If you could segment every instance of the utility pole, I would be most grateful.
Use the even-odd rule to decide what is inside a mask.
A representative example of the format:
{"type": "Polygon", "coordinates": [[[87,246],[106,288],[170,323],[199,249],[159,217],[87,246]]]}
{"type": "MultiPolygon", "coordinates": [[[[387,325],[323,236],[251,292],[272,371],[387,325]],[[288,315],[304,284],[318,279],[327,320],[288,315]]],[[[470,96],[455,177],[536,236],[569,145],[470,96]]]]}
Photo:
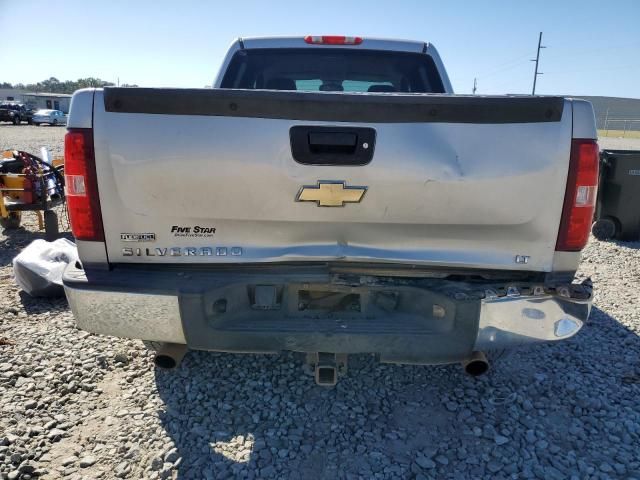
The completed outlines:
{"type": "Polygon", "coordinates": [[[475,95],[477,88],[477,78],[474,78],[474,82],[473,86],[472,93],[475,95]]]}
{"type": "Polygon", "coordinates": [[[543,32],[539,32],[539,39],[538,43],[536,59],[534,59],[530,60],[535,62],[535,70],[534,74],[533,83],[532,95],[535,95],[536,85],[538,75],[542,75],[544,73],[538,71],[540,52],[541,49],[546,47],[541,45],[542,37],[543,32]]]}

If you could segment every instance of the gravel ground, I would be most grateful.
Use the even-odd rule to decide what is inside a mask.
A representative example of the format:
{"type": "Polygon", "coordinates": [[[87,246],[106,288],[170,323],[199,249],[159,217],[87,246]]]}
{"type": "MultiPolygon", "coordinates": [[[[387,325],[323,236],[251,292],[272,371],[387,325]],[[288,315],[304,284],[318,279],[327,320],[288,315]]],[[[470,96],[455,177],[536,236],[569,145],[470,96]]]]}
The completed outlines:
{"type": "Polygon", "coordinates": [[[602,137],[598,140],[601,148],[604,149],[632,150],[640,150],[640,139],[636,138],[612,137],[602,137]]]}
{"type": "Polygon", "coordinates": [[[64,136],[66,129],[62,126],[51,126],[47,125],[39,126],[30,126],[25,124],[18,126],[6,123],[0,123],[0,151],[16,149],[25,151],[39,156],[40,148],[43,146],[47,147],[53,157],[64,155],[64,136]]]}
{"type": "MultiPolygon", "coordinates": [[[[317,387],[292,355],[254,356],[189,352],[180,369],[173,372],[155,371],[141,342],[93,335],[77,330],[65,300],[34,299],[22,294],[13,282],[10,260],[33,239],[42,237],[33,218],[27,218],[26,230],[0,232],[0,478],[154,479],[265,478],[321,479],[346,478],[439,478],[640,479],[640,267],[640,244],[603,243],[592,240],[585,252],[580,274],[592,276],[597,292],[590,323],[571,341],[517,351],[480,380],[465,376],[457,365],[432,367],[379,365],[366,355],[351,359],[347,376],[332,390],[317,387]]],[[[64,129],[0,126],[0,148],[15,147],[35,152],[42,143],[59,152],[64,129]]]]}

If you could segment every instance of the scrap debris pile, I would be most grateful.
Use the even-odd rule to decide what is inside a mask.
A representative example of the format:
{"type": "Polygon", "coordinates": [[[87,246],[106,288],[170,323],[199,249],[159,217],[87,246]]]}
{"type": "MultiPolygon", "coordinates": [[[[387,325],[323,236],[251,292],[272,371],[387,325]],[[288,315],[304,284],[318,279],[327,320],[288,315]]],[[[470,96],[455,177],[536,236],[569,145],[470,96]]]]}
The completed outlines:
{"type": "Polygon", "coordinates": [[[39,228],[45,230],[47,240],[54,240],[58,235],[58,218],[53,208],[65,202],[64,179],[64,159],[55,159],[50,163],[47,150],[42,148],[42,158],[23,151],[16,150],[3,152],[0,158],[0,227],[7,229],[15,229],[19,227],[22,219],[22,213],[26,211],[35,211],[38,216],[39,228]]]}

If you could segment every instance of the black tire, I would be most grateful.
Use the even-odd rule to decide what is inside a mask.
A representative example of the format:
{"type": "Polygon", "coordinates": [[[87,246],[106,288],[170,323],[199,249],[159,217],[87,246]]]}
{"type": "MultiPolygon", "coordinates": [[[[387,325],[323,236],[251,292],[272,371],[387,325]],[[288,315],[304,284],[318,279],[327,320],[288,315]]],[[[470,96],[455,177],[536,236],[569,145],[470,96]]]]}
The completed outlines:
{"type": "Polygon", "coordinates": [[[56,240],[59,236],[58,219],[57,214],[51,210],[44,211],[45,240],[52,241],[56,240]]]}
{"type": "Polygon", "coordinates": [[[33,125],[33,121],[31,118],[27,120],[28,125],[33,125]]]}
{"type": "Polygon", "coordinates": [[[36,126],[40,126],[41,124],[37,122],[33,122],[34,125],[36,126]]]}
{"type": "Polygon", "coordinates": [[[54,126],[57,126],[57,119],[54,119],[52,124],[50,125],[54,126]]]}
{"type": "Polygon", "coordinates": [[[13,125],[20,125],[21,121],[20,117],[16,116],[14,116],[13,119],[13,125]]]}
{"type": "Polygon", "coordinates": [[[591,229],[592,233],[597,240],[604,241],[609,240],[615,237],[618,231],[618,227],[616,223],[613,219],[609,218],[602,218],[594,222],[591,229]]]}
{"type": "Polygon", "coordinates": [[[9,212],[8,217],[4,218],[0,218],[0,226],[6,229],[15,229],[19,228],[21,221],[21,214],[18,212],[9,212]]]}

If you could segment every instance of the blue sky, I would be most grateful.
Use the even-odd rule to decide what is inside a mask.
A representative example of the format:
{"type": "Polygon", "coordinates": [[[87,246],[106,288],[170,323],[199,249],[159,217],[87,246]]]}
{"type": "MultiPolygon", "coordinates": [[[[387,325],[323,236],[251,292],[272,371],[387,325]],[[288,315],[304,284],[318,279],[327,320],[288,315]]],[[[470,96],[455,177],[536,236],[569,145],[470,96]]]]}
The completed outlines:
{"type": "Polygon", "coordinates": [[[470,93],[474,77],[478,77],[478,94],[530,93],[533,71],[538,32],[544,32],[541,66],[537,94],[607,95],[640,98],[640,0],[504,1],[500,0],[376,1],[345,0],[339,1],[174,1],[68,0],[50,1],[28,0],[0,0],[0,23],[20,25],[15,37],[4,35],[0,47],[0,81],[30,83],[54,76],[63,81],[90,76],[144,86],[200,87],[211,83],[229,44],[238,36],[327,34],[342,34],[426,40],[436,45],[447,67],[456,93],[470,93]]]}

